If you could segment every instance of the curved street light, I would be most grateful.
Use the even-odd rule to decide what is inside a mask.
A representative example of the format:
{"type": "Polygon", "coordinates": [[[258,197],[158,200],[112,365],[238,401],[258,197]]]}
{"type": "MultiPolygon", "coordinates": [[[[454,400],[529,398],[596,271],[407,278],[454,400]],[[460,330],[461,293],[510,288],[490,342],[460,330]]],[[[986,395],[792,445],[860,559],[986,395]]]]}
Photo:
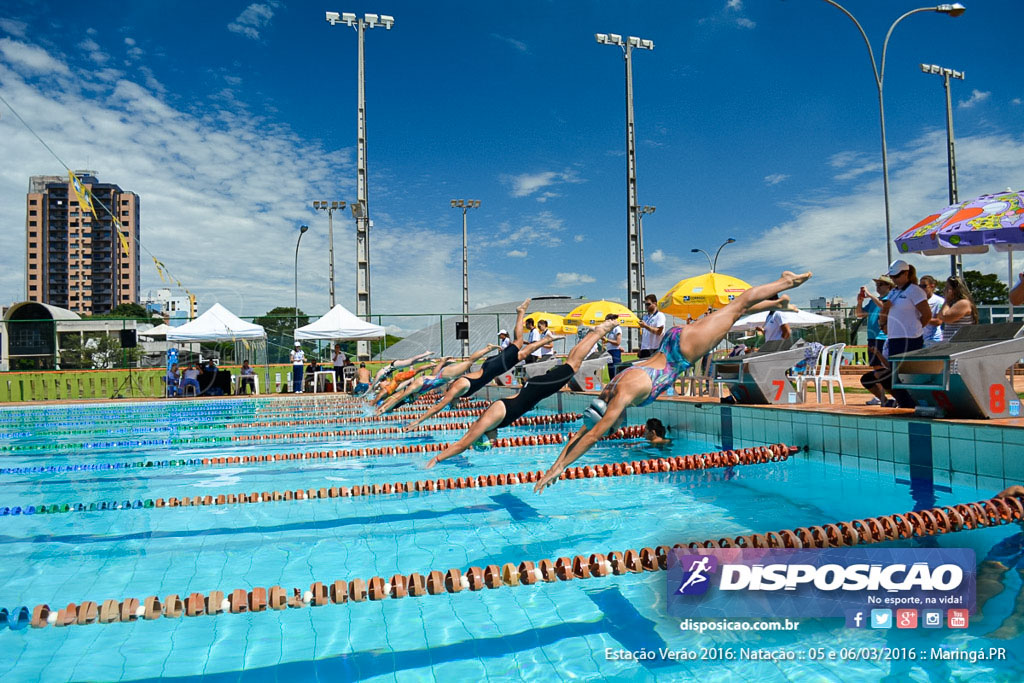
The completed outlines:
{"type": "Polygon", "coordinates": [[[888,30],[883,44],[880,67],[876,62],[870,41],[861,25],[853,15],[844,7],[834,0],[823,0],[844,13],[855,24],[867,47],[878,93],[882,152],[883,186],[886,228],[886,242],[887,264],[892,262],[892,246],[887,155],[883,89],[885,62],[888,43],[894,29],[904,19],[919,12],[934,12],[943,13],[953,17],[958,17],[966,11],[966,7],[960,3],[945,4],[929,7],[922,7],[908,11],[895,20],[888,30]]]}
{"type": "Polygon", "coordinates": [[[717,261],[720,253],[723,248],[728,245],[736,242],[735,238],[729,238],[719,246],[715,254],[713,262],[709,253],[702,249],[695,248],[691,249],[691,253],[703,253],[707,259],[712,273],[715,273],[717,268],[717,261]]]}
{"type": "Polygon", "coordinates": [[[309,225],[301,225],[296,244],[295,257],[295,269],[294,282],[295,304],[294,308],[295,328],[298,328],[298,257],[301,238],[309,229],[309,225]]]}

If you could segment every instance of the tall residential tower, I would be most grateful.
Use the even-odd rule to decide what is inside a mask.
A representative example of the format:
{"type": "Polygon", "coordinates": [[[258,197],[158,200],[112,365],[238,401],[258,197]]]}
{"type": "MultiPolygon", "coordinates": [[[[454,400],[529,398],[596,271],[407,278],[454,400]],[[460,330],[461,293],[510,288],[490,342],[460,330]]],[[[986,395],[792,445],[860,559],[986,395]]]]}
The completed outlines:
{"type": "Polygon", "coordinates": [[[82,183],[93,195],[97,218],[79,206],[68,178],[59,176],[31,176],[26,203],[26,300],[62,307],[83,315],[106,314],[119,304],[139,302],[139,196],[132,192],[123,190],[117,185],[99,182],[94,171],[75,171],[82,183]],[[116,215],[126,235],[129,249],[126,253],[117,237],[111,216],[101,204],[116,215]]]}

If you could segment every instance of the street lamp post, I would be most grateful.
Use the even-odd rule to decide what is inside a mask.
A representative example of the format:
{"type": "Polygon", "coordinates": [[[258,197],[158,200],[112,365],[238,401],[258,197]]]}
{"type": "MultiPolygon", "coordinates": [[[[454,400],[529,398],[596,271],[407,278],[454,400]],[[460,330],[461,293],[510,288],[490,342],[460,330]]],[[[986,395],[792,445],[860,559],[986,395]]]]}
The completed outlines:
{"type": "Polygon", "coordinates": [[[327,211],[329,218],[329,305],[332,310],[335,305],[335,280],[334,257],[333,226],[333,212],[336,210],[344,210],[346,206],[346,201],[313,201],[313,205],[314,209],[327,211]]]}
{"type": "Polygon", "coordinates": [[[952,17],[958,17],[967,10],[961,3],[941,4],[936,6],[919,8],[908,11],[894,21],[888,30],[883,44],[880,67],[876,62],[871,44],[862,26],[848,10],[834,0],[823,0],[844,13],[855,24],[867,47],[878,93],[882,157],[883,184],[886,230],[886,244],[887,264],[892,261],[892,248],[887,151],[883,91],[884,73],[888,42],[896,26],[904,19],[913,14],[930,11],[946,14],[952,17]]]}
{"type": "MultiPolygon", "coordinates": [[[[326,21],[332,25],[343,24],[355,29],[358,35],[357,158],[357,201],[350,206],[356,221],[356,254],[357,260],[356,315],[368,320],[371,314],[370,265],[369,232],[373,222],[369,219],[367,177],[367,144],[365,82],[364,38],[365,30],[380,27],[390,30],[394,23],[394,17],[388,15],[366,14],[360,19],[353,13],[326,12],[326,21]]],[[[357,344],[357,356],[361,359],[369,359],[369,342],[360,340],[357,344]]]]}
{"type": "MultiPolygon", "coordinates": [[[[631,53],[634,48],[654,50],[653,41],[632,36],[625,39],[619,34],[608,34],[598,33],[594,36],[599,44],[619,46],[624,54],[626,87],[626,155],[627,195],[627,306],[634,311],[641,311],[643,307],[642,257],[642,244],[640,230],[639,204],[637,190],[632,71],[631,66],[631,53]]],[[[627,327],[630,347],[636,346],[638,329],[627,327]]]]}
{"type": "Polygon", "coordinates": [[[647,205],[636,208],[638,219],[638,235],[639,257],[639,291],[646,296],[645,253],[643,235],[643,215],[652,214],[656,211],[656,206],[647,205]]]}
{"type": "Polygon", "coordinates": [[[728,245],[736,242],[735,238],[729,238],[719,246],[712,262],[712,258],[708,252],[702,249],[696,248],[691,249],[691,253],[703,253],[707,259],[712,273],[715,273],[717,269],[717,261],[720,253],[723,248],[728,245]]]}
{"type": "Polygon", "coordinates": [[[295,298],[294,315],[295,328],[298,328],[298,261],[299,247],[302,237],[310,228],[306,225],[302,225],[300,228],[299,235],[297,239],[295,252],[294,289],[295,298]]]}
{"type": "Polygon", "coordinates": [[[468,209],[479,208],[481,204],[481,200],[457,200],[453,199],[450,203],[452,208],[458,208],[462,210],[462,263],[463,267],[462,276],[463,300],[463,322],[466,326],[467,332],[467,338],[462,340],[462,357],[469,357],[469,341],[468,336],[469,310],[468,265],[467,218],[468,209]]]}
{"type": "MultiPolygon", "coordinates": [[[[943,79],[946,101],[947,149],[949,193],[949,205],[958,204],[957,175],[955,161],[955,149],[951,97],[950,78],[964,80],[966,74],[955,70],[933,65],[920,64],[920,69],[925,73],[941,75],[943,79]]],[[[951,275],[957,277],[962,276],[962,260],[958,253],[951,255],[951,275]]]]}

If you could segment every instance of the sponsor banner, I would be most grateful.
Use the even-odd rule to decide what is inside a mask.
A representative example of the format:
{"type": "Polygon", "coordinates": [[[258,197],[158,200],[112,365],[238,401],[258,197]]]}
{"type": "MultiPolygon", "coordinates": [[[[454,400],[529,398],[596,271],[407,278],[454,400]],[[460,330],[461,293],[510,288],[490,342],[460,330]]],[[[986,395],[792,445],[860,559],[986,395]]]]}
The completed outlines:
{"type": "Polygon", "coordinates": [[[849,618],[854,612],[869,613],[872,609],[963,610],[973,613],[975,600],[976,558],[973,550],[954,548],[863,548],[822,549],[675,549],[668,556],[667,586],[669,614],[680,617],[731,618],[754,617],[830,617],[849,618]]]}

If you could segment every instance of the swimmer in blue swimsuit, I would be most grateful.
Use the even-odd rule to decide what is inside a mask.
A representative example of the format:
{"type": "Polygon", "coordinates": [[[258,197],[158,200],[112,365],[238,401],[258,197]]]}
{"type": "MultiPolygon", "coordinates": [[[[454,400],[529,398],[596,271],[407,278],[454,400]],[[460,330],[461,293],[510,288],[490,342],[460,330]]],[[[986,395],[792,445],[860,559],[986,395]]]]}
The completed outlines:
{"type": "Polygon", "coordinates": [[[530,302],[529,298],[517,308],[517,321],[514,329],[515,339],[498,354],[487,359],[479,369],[468,373],[449,384],[443,397],[419,418],[404,427],[402,431],[410,431],[426,420],[437,414],[457,398],[474,394],[497,377],[510,370],[521,361],[525,360],[536,350],[560,338],[549,336],[524,346],[523,319],[530,302]]]}
{"type": "Polygon", "coordinates": [[[430,468],[443,461],[471,448],[486,449],[497,435],[497,430],[512,423],[534,408],[541,400],[555,394],[565,386],[579,370],[584,360],[598,341],[615,327],[617,320],[607,320],[596,327],[570,351],[563,364],[554,367],[546,373],[530,378],[517,394],[493,402],[467,431],[459,441],[449,445],[445,451],[431,459],[425,466],[430,468]]]}
{"type": "Polygon", "coordinates": [[[405,402],[431,390],[443,387],[468,372],[476,361],[498,347],[494,344],[489,344],[471,355],[468,359],[454,363],[441,368],[433,376],[414,378],[405,389],[397,391],[376,411],[378,415],[386,413],[405,402]]]}
{"type": "Polygon", "coordinates": [[[744,315],[765,310],[786,309],[789,302],[788,296],[770,299],[781,292],[798,286],[811,277],[811,272],[797,274],[787,271],[775,282],[753,287],[745,291],[724,307],[684,327],[675,327],[666,334],[658,353],[621,371],[606,385],[588,413],[594,415],[592,423],[587,424],[568,441],[559,456],[535,487],[537,494],[556,481],[564,469],[586,452],[601,438],[618,428],[624,419],[626,407],[648,405],[673,385],[679,376],[722,341],[738,319],[744,315]]]}

